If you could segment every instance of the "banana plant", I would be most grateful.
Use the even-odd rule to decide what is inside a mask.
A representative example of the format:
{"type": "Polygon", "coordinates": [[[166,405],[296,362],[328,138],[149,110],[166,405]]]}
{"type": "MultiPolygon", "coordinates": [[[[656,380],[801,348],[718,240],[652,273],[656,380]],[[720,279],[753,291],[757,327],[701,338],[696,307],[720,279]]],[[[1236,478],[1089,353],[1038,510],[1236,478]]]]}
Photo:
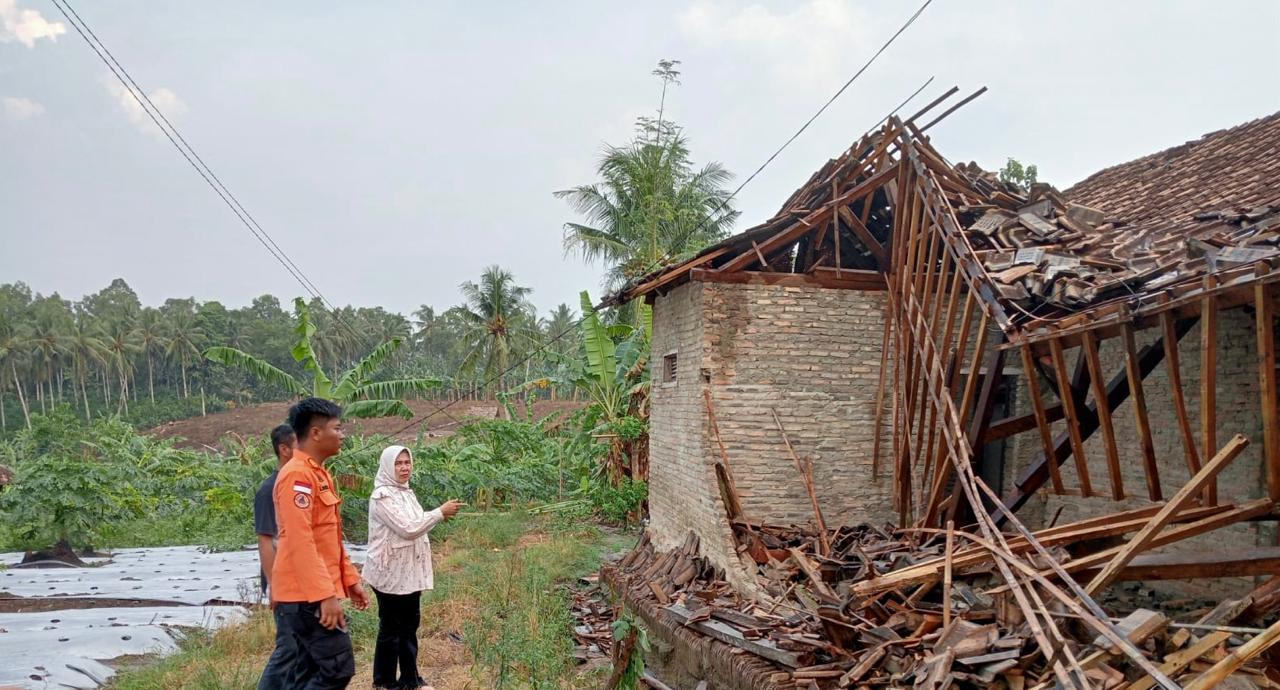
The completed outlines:
{"type": "Polygon", "coordinates": [[[279,387],[296,397],[314,396],[331,400],[342,405],[346,416],[362,418],[397,416],[408,419],[413,417],[412,411],[403,401],[408,395],[441,387],[440,379],[425,377],[375,381],[371,380],[381,367],[404,343],[402,338],[394,337],[381,344],[339,377],[336,383],[326,374],[318,359],[312,340],[317,330],[305,301],[297,297],[294,304],[298,323],[294,330],[297,339],[290,353],[311,377],[310,386],[264,360],[234,348],[222,346],[210,347],[202,354],[211,361],[242,370],[265,383],[279,387]]]}
{"type": "Polygon", "coordinates": [[[641,318],[640,327],[624,324],[606,325],[595,310],[588,293],[584,290],[580,295],[582,314],[580,325],[582,333],[582,351],[577,358],[560,356],[560,373],[552,377],[531,382],[527,385],[544,387],[550,382],[573,386],[584,392],[590,400],[599,420],[593,432],[597,437],[610,439],[610,451],[607,457],[606,468],[610,478],[616,484],[622,479],[624,458],[633,439],[623,437],[635,432],[632,427],[644,424],[633,418],[633,400],[647,398],[649,383],[646,364],[651,330],[651,313],[647,305],[642,305],[646,311],[641,318]]]}

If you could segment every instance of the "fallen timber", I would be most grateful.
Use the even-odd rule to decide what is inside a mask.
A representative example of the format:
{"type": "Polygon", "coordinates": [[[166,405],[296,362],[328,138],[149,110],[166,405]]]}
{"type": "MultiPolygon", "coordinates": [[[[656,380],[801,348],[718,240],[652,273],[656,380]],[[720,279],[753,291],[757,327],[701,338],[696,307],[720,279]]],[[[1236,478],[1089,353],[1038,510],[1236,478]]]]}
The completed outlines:
{"type": "MultiPolygon", "coordinates": [[[[1002,546],[968,528],[937,529],[866,525],[835,527],[820,538],[816,527],[768,525],[737,518],[731,523],[742,561],[753,566],[760,595],[748,596],[733,590],[722,573],[699,555],[698,539],[691,532],[681,546],[662,553],[647,536],[616,566],[633,599],[648,601],[687,628],[777,665],[778,688],[1046,688],[1071,686],[1093,688],[1213,687],[1229,677],[1240,687],[1279,688],[1280,551],[1271,549],[1215,554],[1160,554],[1155,549],[1276,511],[1276,505],[1266,498],[1235,504],[1197,505],[1175,500],[1043,529],[1026,535],[1004,534],[1002,546]],[[1094,615],[1074,592],[1104,587],[1131,578],[1203,577],[1214,569],[1234,575],[1270,575],[1253,593],[1180,621],[1175,613],[1139,607],[1086,624],[1094,615]],[[997,564],[1005,564],[1024,590],[1026,607],[1015,599],[997,564]],[[1166,680],[1158,682],[1144,667],[1156,668],[1166,680]],[[1143,656],[1141,665],[1123,650],[1123,646],[1143,656]],[[1032,629],[1033,620],[1042,623],[1038,636],[1032,629]],[[1081,581],[1062,582],[1064,572],[1081,581]],[[1051,568],[1040,548],[1056,561],[1051,568]],[[1054,642],[1046,648],[1036,637],[1054,642]]],[[[1246,444],[1237,436],[1178,495],[1192,496],[1246,444]]]]}

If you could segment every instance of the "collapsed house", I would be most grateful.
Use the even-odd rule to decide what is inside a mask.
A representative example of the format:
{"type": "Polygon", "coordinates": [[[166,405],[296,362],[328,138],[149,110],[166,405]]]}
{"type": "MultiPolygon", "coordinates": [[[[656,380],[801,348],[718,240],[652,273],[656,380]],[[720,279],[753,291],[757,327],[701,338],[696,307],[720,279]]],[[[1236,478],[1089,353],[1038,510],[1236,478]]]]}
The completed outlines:
{"type": "Polygon", "coordinates": [[[1257,670],[1280,628],[1236,635],[1212,626],[1274,618],[1280,574],[1275,522],[1280,494],[1280,421],[1277,416],[1275,295],[1280,263],[1280,113],[1100,172],[1062,193],[1044,184],[1021,190],[970,164],[952,165],[932,145],[926,131],[958,106],[920,126],[937,101],[907,120],[892,117],[814,174],[770,220],[638,281],[613,299],[646,299],[654,305],[649,524],[644,542],[613,573],[632,601],[663,610],[654,621],[709,635],[767,661],[749,687],[947,686],[1062,687],[1175,687],[1179,673],[1213,680],[1257,670]],[[1140,607],[1118,623],[1096,603],[1116,581],[1191,580],[1223,578],[1184,593],[1213,595],[1233,605],[1198,614],[1201,628],[1140,607]],[[1255,590],[1251,577],[1273,576],[1255,590]]]}

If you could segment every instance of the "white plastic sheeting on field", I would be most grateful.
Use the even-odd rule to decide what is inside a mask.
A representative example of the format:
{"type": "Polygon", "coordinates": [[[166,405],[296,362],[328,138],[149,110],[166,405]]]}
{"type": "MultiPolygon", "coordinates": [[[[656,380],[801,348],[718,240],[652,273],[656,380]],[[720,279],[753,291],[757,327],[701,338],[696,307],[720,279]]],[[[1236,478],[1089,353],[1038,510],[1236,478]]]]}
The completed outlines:
{"type": "Polygon", "coordinates": [[[182,634],[178,628],[200,628],[213,629],[244,621],[249,613],[242,606],[215,606],[207,607],[165,606],[161,607],[72,609],[23,613],[0,613],[0,686],[96,688],[114,674],[114,670],[98,661],[127,655],[166,654],[175,651],[182,634]]]}
{"type": "MultiPolygon", "coordinates": [[[[213,629],[244,620],[248,612],[243,606],[214,604],[261,604],[257,549],[210,553],[197,546],[120,549],[107,558],[86,559],[89,568],[13,568],[22,560],[22,553],[0,553],[0,594],[22,598],[55,598],[74,608],[76,600],[117,599],[173,604],[133,608],[77,608],[27,613],[0,613],[0,687],[49,688],[97,688],[115,672],[102,662],[125,655],[170,653],[176,650],[181,628],[213,629]]],[[[363,562],[363,546],[347,545],[353,562],[363,562]]]]}

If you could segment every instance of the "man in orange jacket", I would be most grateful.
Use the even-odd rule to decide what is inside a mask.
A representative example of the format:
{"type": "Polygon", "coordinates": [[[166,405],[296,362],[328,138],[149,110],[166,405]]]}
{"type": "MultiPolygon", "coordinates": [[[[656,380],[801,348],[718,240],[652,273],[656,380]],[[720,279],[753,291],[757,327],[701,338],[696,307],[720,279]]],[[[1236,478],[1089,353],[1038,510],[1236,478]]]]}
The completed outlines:
{"type": "Polygon", "coordinates": [[[293,457],[279,471],[273,494],[279,533],[277,551],[270,579],[272,603],[278,612],[278,624],[295,638],[300,654],[310,660],[308,677],[298,679],[296,687],[312,690],[331,690],[345,688],[355,673],[353,650],[340,600],[349,598],[359,610],[368,607],[368,600],[359,576],[344,549],[337,487],[323,464],[340,451],[344,436],[341,425],[341,407],[330,401],[309,397],[291,407],[288,419],[297,436],[297,445],[293,457]]]}

